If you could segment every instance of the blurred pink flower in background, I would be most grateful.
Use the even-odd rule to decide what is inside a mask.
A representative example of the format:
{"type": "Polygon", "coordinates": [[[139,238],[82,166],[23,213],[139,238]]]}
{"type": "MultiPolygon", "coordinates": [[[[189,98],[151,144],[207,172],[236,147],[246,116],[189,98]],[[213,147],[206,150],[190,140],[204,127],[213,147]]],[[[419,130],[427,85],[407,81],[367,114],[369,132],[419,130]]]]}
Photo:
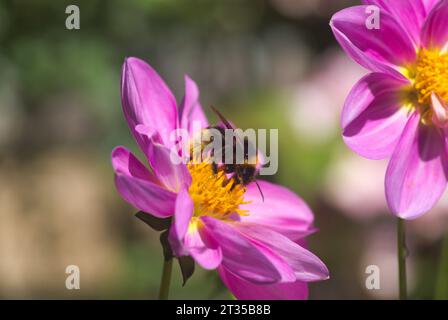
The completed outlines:
{"type": "MultiPolygon", "coordinates": [[[[341,213],[356,220],[365,220],[387,215],[387,205],[384,195],[384,188],[383,184],[385,171],[387,167],[387,160],[371,161],[366,161],[355,154],[346,152],[340,152],[332,161],[326,171],[323,183],[323,193],[327,202],[339,209],[341,213]]],[[[437,204],[425,215],[418,219],[418,221],[410,221],[409,226],[409,232],[418,236],[419,240],[430,243],[439,240],[445,235],[448,230],[448,192],[445,192],[437,204]]]]}
{"type": "Polygon", "coordinates": [[[387,210],[387,206],[384,196],[384,186],[383,188],[384,172],[388,162],[384,161],[369,162],[352,153],[343,152],[335,158],[327,169],[327,171],[324,182],[324,193],[328,201],[339,209],[344,214],[355,219],[365,220],[383,214],[387,210]]]}
{"type": "Polygon", "coordinates": [[[390,159],[386,173],[385,186],[387,203],[392,213],[402,218],[411,219],[417,218],[432,208],[446,189],[447,179],[446,127],[448,123],[448,55],[446,51],[448,43],[448,0],[432,1],[417,0],[411,1],[398,1],[364,0],[365,6],[357,6],[341,10],[332,17],[330,25],[337,40],[351,58],[372,72],[363,78],[355,85],[347,98],[341,120],[344,140],[348,146],[361,155],[371,159],[390,159]],[[366,5],[377,5],[381,10],[380,27],[371,29],[365,25],[370,14],[366,5]]]}
{"type": "MultiPolygon", "coordinates": [[[[365,240],[366,245],[363,249],[363,253],[360,260],[360,270],[363,271],[359,274],[360,280],[360,284],[363,285],[366,293],[371,296],[378,299],[396,299],[398,292],[398,288],[396,284],[396,280],[398,276],[398,268],[396,256],[396,248],[390,244],[396,241],[395,229],[387,223],[373,228],[369,228],[367,236],[365,240]],[[373,265],[379,267],[380,290],[368,289],[365,284],[369,274],[365,273],[367,267],[373,265]]],[[[407,256],[408,276],[408,282],[409,290],[412,291],[416,283],[416,266],[413,256],[407,256]]]]}
{"type": "Polygon", "coordinates": [[[217,269],[223,281],[238,299],[306,299],[308,294],[306,282],[328,279],[328,270],[320,259],[300,245],[305,237],[313,232],[313,214],[305,203],[296,195],[284,187],[263,181],[258,182],[266,195],[263,201],[254,182],[244,187],[222,173],[215,174],[210,163],[173,163],[170,135],[177,128],[186,129],[193,134],[192,122],[196,120],[205,128],[208,124],[199,101],[199,92],[195,83],[186,75],[185,95],[178,109],[176,101],[169,88],[156,72],[145,62],[136,58],[127,58],[123,66],[122,83],[122,100],[123,110],[130,129],[148,161],[151,171],[126,148],[118,147],[113,150],[112,155],[116,187],[123,198],[138,209],[159,218],[173,218],[169,233],[169,241],[175,257],[190,256],[205,269],[217,269]]]}
{"type": "Polygon", "coordinates": [[[310,74],[303,79],[299,84],[291,89],[289,94],[292,95],[291,114],[292,112],[291,124],[301,139],[314,143],[323,143],[327,142],[334,137],[339,130],[339,122],[340,112],[346,96],[346,94],[357,80],[366,73],[365,69],[351,62],[349,58],[339,50],[331,50],[322,56],[319,60],[319,64],[312,68],[310,74]]]}
{"type": "Polygon", "coordinates": [[[444,194],[438,202],[427,214],[423,216],[417,221],[411,221],[409,224],[409,231],[417,235],[422,241],[430,243],[439,240],[444,236],[445,236],[448,230],[448,193],[446,190],[444,194]]]}

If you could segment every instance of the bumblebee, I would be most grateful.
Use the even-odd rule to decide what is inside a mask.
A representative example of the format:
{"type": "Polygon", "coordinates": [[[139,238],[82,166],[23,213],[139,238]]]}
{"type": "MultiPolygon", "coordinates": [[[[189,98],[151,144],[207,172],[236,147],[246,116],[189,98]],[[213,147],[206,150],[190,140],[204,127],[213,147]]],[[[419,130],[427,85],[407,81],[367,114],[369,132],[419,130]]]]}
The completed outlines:
{"type": "MultiPolygon", "coordinates": [[[[210,126],[206,129],[216,129],[220,134],[222,141],[222,149],[220,153],[217,157],[217,159],[213,153],[214,160],[212,164],[214,173],[217,174],[222,171],[226,174],[232,174],[232,178],[234,182],[232,189],[236,185],[240,184],[245,186],[252,182],[255,183],[259,191],[263,201],[264,201],[264,195],[259,185],[256,180],[256,177],[258,173],[257,167],[258,159],[257,151],[246,135],[242,140],[238,135],[233,134],[232,153],[233,151],[232,163],[225,163],[224,155],[227,149],[225,134],[226,130],[237,130],[215,107],[211,106],[212,111],[218,116],[222,123],[219,125],[210,126]],[[237,151],[239,147],[242,152],[243,158],[243,163],[239,163],[237,157],[238,153],[237,151]],[[255,159],[250,159],[251,155],[257,158],[255,159]],[[250,150],[253,150],[255,154],[251,154],[250,150]]],[[[214,141],[212,136],[212,138],[210,142],[214,141]]]]}

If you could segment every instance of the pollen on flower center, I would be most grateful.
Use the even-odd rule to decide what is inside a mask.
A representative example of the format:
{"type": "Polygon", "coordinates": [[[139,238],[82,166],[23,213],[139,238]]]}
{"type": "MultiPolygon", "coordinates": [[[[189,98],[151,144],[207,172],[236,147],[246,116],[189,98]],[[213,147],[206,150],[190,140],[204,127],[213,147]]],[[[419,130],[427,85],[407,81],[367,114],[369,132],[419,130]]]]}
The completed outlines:
{"type": "Polygon", "coordinates": [[[415,76],[414,81],[414,87],[417,92],[418,103],[423,106],[430,106],[430,97],[433,92],[437,94],[446,101],[448,101],[448,53],[441,53],[440,51],[436,50],[431,51],[426,49],[421,49],[418,55],[418,58],[413,71],[415,76]]]}
{"type": "Polygon", "coordinates": [[[189,193],[194,203],[194,215],[196,217],[205,215],[212,216],[219,219],[226,219],[235,213],[242,215],[247,215],[247,210],[240,209],[240,205],[250,203],[244,200],[244,196],[246,189],[242,184],[234,184],[233,179],[228,178],[225,173],[221,171],[215,174],[210,163],[204,162],[200,163],[189,163],[188,168],[192,178],[192,183],[189,189],[189,193]]]}

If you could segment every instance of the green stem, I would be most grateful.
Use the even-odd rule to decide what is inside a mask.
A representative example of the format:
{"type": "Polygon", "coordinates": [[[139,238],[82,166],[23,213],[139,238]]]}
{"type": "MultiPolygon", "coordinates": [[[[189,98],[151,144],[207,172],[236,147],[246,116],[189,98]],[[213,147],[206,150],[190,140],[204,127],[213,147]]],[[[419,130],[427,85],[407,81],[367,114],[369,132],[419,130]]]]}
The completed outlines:
{"type": "Polygon", "coordinates": [[[161,280],[159,292],[159,300],[168,300],[170,284],[171,279],[172,267],[172,263],[173,259],[172,258],[168,260],[164,259],[164,261],[161,280]]]}
{"type": "Polygon", "coordinates": [[[448,234],[446,234],[442,245],[442,249],[439,260],[438,275],[437,277],[435,298],[439,300],[444,300],[448,299],[448,234]]]}
{"type": "Polygon", "coordinates": [[[405,220],[398,218],[397,225],[397,246],[398,260],[399,282],[399,296],[400,300],[407,300],[407,290],[406,267],[406,258],[407,252],[406,245],[405,224],[405,220]]]}

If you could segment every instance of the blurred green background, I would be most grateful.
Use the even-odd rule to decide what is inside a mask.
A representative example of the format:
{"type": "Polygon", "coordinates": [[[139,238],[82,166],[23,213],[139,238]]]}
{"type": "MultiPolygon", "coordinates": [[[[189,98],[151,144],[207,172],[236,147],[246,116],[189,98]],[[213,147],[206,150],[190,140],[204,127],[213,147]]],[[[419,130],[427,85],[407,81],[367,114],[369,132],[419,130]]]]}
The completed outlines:
{"type": "MultiPolygon", "coordinates": [[[[329,267],[332,277],[328,281],[310,284],[310,299],[364,299],[396,297],[395,220],[388,214],[383,193],[383,180],[386,163],[362,159],[344,146],[340,138],[339,117],[344,99],[351,87],[365,72],[341,53],[327,24],[333,12],[357,2],[322,0],[107,0],[65,1],[1,0],[0,5],[0,298],[156,298],[162,264],[162,257],[157,234],[132,216],[136,211],[121,199],[115,189],[109,155],[115,145],[126,145],[139,154],[122,115],[119,88],[121,66],[125,56],[136,56],[149,62],[162,76],[179,99],[183,96],[183,76],[186,72],[199,84],[203,106],[214,105],[241,128],[279,128],[279,172],[268,179],[287,186],[302,196],[314,211],[319,232],[309,238],[310,247],[329,267]],[[81,290],[65,289],[65,268],[73,263],[81,269],[81,290]],[[381,290],[367,290],[365,268],[372,264],[381,267],[381,290]],[[80,7],[81,30],[67,30],[65,9],[71,3],[80,7]]],[[[448,265],[442,266],[438,263],[448,219],[448,201],[446,196],[432,212],[409,224],[409,285],[413,298],[444,297],[448,280],[443,275],[448,265]]],[[[179,270],[175,267],[170,297],[182,299],[225,299],[231,298],[215,273],[197,270],[185,287],[181,286],[179,270]]]]}

